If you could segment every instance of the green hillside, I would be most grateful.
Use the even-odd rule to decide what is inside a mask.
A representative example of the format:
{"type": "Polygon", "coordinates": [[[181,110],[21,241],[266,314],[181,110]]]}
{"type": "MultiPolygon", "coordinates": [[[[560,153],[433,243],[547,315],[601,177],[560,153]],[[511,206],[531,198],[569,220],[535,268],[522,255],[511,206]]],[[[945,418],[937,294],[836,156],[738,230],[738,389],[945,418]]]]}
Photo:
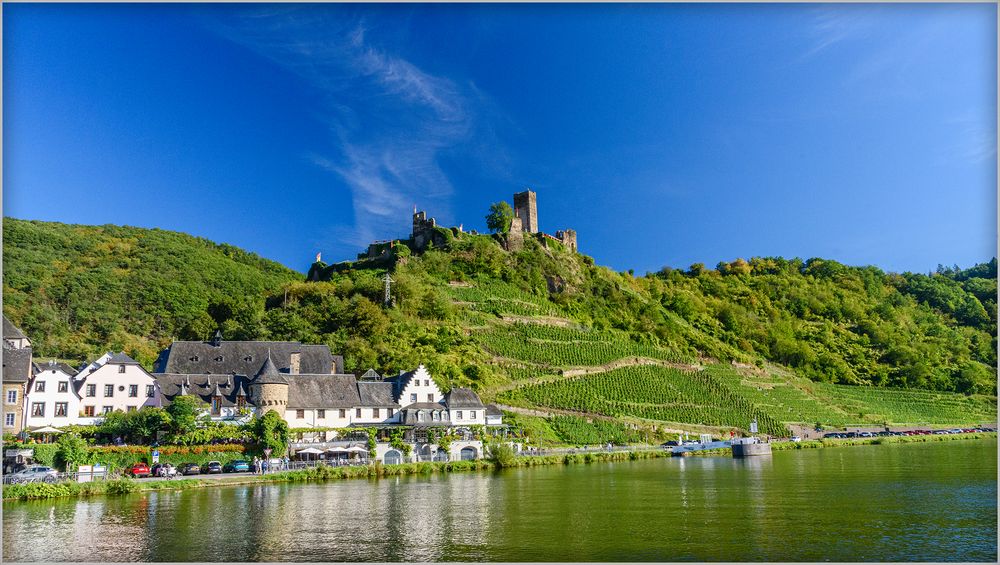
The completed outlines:
{"type": "Polygon", "coordinates": [[[637,276],[615,272],[542,237],[527,236],[522,251],[506,252],[503,236],[471,235],[441,228],[444,246],[417,254],[398,241],[389,257],[330,265],[316,263],[307,277],[237,249],[176,233],[111,226],[87,227],[5,219],[4,226],[4,312],[35,338],[40,355],[80,360],[108,348],[123,348],[148,364],[170,339],[205,339],[220,326],[228,339],[290,339],[327,344],[344,355],[348,369],[360,372],[370,367],[390,373],[424,363],[443,387],[464,384],[519,413],[508,417],[550,441],[587,442],[594,438],[633,440],[644,430],[745,428],[752,417],[771,433],[784,433],[786,424],[976,423],[996,420],[996,260],[969,269],[941,268],[934,275],[885,273],[874,267],[848,267],[832,261],[771,258],[740,259],[709,270],[700,265],[637,276]],[[394,307],[384,309],[382,275],[392,271],[394,307]]]}
{"type": "Polygon", "coordinates": [[[113,226],[84,226],[3,218],[3,312],[32,338],[36,357],[53,357],[80,362],[111,349],[127,351],[148,366],[172,339],[202,339],[221,326],[228,335],[254,337],[262,332],[260,321],[266,295],[278,292],[283,284],[301,279],[301,274],[238,248],[179,233],[155,229],[113,226]]]}

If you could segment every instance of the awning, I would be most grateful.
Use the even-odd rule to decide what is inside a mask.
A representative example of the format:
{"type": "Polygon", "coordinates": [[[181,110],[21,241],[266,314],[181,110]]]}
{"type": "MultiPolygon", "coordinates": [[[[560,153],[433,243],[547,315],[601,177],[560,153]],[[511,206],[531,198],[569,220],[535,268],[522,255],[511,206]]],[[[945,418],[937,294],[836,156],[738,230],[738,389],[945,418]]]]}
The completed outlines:
{"type": "Polygon", "coordinates": [[[59,433],[63,433],[63,431],[53,427],[49,426],[45,426],[31,431],[28,433],[41,433],[43,434],[48,433],[52,434],[53,433],[57,434],[59,433]]]}
{"type": "Polygon", "coordinates": [[[346,449],[347,452],[368,453],[370,453],[368,449],[357,446],[353,446],[346,449]]]}
{"type": "Polygon", "coordinates": [[[301,454],[320,454],[324,452],[318,449],[314,448],[309,448],[304,449],[296,451],[296,455],[301,454]]]}
{"type": "Polygon", "coordinates": [[[326,453],[348,453],[350,450],[347,448],[338,447],[334,447],[326,450],[326,453]]]}

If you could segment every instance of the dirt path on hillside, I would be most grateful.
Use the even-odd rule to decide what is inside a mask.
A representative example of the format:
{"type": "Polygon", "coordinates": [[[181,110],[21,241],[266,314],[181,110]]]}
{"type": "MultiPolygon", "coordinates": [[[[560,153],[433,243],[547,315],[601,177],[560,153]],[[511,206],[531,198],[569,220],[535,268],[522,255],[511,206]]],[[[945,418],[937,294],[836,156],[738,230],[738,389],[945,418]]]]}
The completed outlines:
{"type": "MultiPolygon", "coordinates": [[[[621,368],[633,366],[661,366],[691,372],[704,370],[701,365],[686,364],[641,357],[628,357],[597,366],[572,367],[564,369],[558,374],[548,374],[527,379],[519,379],[490,390],[490,393],[497,394],[532,384],[540,384],[554,382],[568,378],[598,374],[621,368]]],[[[516,362],[516,360],[504,359],[509,362],[516,362]]],[[[525,366],[522,361],[520,365],[525,366]]]]}
{"type": "Polygon", "coordinates": [[[534,317],[511,315],[501,315],[501,318],[504,322],[511,323],[526,323],[571,328],[579,328],[580,324],[569,319],[551,316],[540,316],[534,317]]]}

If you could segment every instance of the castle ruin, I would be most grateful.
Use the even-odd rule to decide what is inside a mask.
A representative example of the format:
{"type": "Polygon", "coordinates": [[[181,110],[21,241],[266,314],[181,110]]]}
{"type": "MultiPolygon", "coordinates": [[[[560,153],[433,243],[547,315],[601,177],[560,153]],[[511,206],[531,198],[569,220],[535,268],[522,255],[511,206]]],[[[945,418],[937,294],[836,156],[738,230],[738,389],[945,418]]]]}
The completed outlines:
{"type": "Polygon", "coordinates": [[[555,236],[539,231],[538,224],[537,201],[537,194],[530,190],[513,194],[514,206],[514,218],[511,225],[510,232],[537,233],[541,235],[543,245],[548,241],[556,241],[560,243],[572,252],[577,252],[577,238],[575,230],[569,229],[556,231],[555,236]]]}

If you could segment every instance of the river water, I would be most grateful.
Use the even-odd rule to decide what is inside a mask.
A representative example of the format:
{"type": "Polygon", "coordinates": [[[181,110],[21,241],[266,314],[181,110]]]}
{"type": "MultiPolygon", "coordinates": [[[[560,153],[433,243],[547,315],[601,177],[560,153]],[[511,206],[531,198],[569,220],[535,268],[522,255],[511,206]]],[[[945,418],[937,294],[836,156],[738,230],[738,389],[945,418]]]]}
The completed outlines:
{"type": "Polygon", "coordinates": [[[605,464],[558,466],[488,472],[304,484],[240,486],[54,501],[10,502],[3,504],[3,557],[5,561],[732,561],[997,561],[997,441],[982,440],[774,452],[773,456],[736,460],[727,457],[679,458],[605,464]]]}

